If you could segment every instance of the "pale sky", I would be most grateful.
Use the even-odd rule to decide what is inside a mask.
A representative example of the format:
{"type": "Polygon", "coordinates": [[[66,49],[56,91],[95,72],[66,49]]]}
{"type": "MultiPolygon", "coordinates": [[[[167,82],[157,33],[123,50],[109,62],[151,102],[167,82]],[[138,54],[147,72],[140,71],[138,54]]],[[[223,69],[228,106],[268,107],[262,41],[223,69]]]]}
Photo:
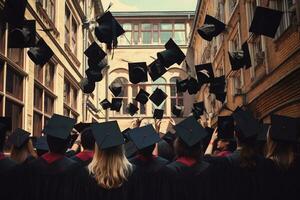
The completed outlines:
{"type": "Polygon", "coordinates": [[[112,9],[111,7],[110,11],[194,11],[196,7],[197,1],[198,0],[102,0],[104,10],[106,10],[110,2],[114,3],[113,4],[112,9]]]}

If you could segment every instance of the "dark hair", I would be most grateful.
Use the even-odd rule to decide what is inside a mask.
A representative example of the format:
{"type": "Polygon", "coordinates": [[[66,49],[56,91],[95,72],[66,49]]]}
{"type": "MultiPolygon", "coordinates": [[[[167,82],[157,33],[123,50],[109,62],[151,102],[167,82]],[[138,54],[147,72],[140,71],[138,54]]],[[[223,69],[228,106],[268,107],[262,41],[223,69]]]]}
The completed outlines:
{"type": "Polygon", "coordinates": [[[4,148],[6,137],[6,131],[1,130],[0,135],[0,152],[2,152],[4,148]]]}
{"type": "Polygon", "coordinates": [[[94,150],[95,146],[95,140],[91,129],[89,128],[87,129],[85,129],[81,134],[81,144],[84,149],[90,150],[94,150]]]}
{"type": "Polygon", "coordinates": [[[152,145],[138,151],[139,153],[140,154],[146,157],[150,157],[154,154],[152,154],[154,149],[155,149],[155,144],[152,145]]]}
{"type": "Polygon", "coordinates": [[[49,148],[50,152],[55,153],[61,154],[65,154],[66,150],[67,151],[69,143],[71,138],[70,136],[66,139],[65,140],[63,139],[58,138],[50,136],[51,135],[47,135],[47,141],[49,148]]]}
{"type": "Polygon", "coordinates": [[[191,147],[186,144],[182,139],[178,137],[175,141],[174,144],[174,150],[177,157],[188,157],[198,160],[196,161],[200,161],[200,160],[202,156],[202,143],[201,141],[192,146],[191,147]]]}
{"type": "Polygon", "coordinates": [[[171,142],[169,143],[164,140],[161,140],[158,144],[158,156],[159,156],[168,160],[171,161],[174,159],[175,155],[173,146],[173,142],[171,142]]]}

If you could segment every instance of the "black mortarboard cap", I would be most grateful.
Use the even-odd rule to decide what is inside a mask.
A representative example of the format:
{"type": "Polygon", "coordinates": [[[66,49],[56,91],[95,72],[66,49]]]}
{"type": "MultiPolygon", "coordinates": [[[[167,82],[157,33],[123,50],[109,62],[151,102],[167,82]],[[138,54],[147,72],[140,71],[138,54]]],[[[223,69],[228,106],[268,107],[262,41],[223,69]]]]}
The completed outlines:
{"type": "Polygon", "coordinates": [[[257,6],[254,15],[249,31],[257,35],[264,35],[268,37],[274,38],[281,21],[283,15],[283,11],[274,10],[269,8],[257,6]]]}
{"type": "Polygon", "coordinates": [[[214,79],[210,84],[210,93],[218,94],[219,93],[224,93],[226,84],[225,77],[226,76],[222,76],[218,77],[214,78],[214,79]]]}
{"type": "MultiPolygon", "coordinates": [[[[84,53],[88,58],[90,60],[94,63],[99,62],[104,59],[107,54],[103,51],[101,47],[95,42],[93,42],[85,51],[84,53]]],[[[93,67],[91,66],[89,65],[89,67],[93,67]]]]}
{"type": "Polygon", "coordinates": [[[130,141],[129,132],[131,129],[132,128],[126,128],[126,129],[122,131],[123,136],[126,142],[130,141]]]}
{"type": "Polygon", "coordinates": [[[6,0],[4,6],[3,13],[4,21],[11,25],[16,26],[17,26],[23,23],[24,19],[25,11],[27,3],[27,0],[6,0]]]}
{"type": "Polygon", "coordinates": [[[10,27],[10,29],[8,39],[8,47],[11,48],[23,48],[34,47],[36,44],[36,21],[34,20],[25,20],[22,26],[18,27],[10,27]]]}
{"type": "Polygon", "coordinates": [[[150,95],[149,93],[142,89],[141,88],[139,92],[135,98],[135,100],[144,105],[145,104],[148,102],[148,99],[150,95]]]}
{"type": "Polygon", "coordinates": [[[156,60],[155,60],[148,66],[149,74],[152,80],[152,81],[156,81],[159,78],[164,74],[167,72],[166,68],[162,65],[160,61],[158,59],[156,60]]]}
{"type": "Polygon", "coordinates": [[[198,29],[198,34],[204,39],[208,41],[210,41],[215,37],[217,36],[225,30],[226,26],[224,23],[213,17],[209,15],[206,15],[204,23],[205,24],[198,29]]]}
{"type": "Polygon", "coordinates": [[[42,137],[38,137],[36,141],[35,148],[38,150],[45,151],[49,151],[49,147],[47,141],[47,137],[45,136],[40,136],[42,137]]]}
{"type": "Polygon", "coordinates": [[[82,90],[84,93],[89,94],[93,92],[95,88],[95,82],[90,80],[87,78],[83,78],[80,82],[80,86],[82,90]]]}
{"type": "Polygon", "coordinates": [[[124,144],[125,142],[124,138],[121,132],[118,124],[117,121],[108,121],[110,122],[96,123],[91,124],[91,129],[93,133],[94,137],[99,148],[103,150],[106,149],[124,144]]]}
{"type": "Polygon", "coordinates": [[[91,124],[92,123],[85,123],[82,122],[78,123],[74,125],[74,129],[80,133],[87,128],[89,128],[91,124]]]}
{"type": "Polygon", "coordinates": [[[100,82],[103,78],[102,72],[101,69],[97,69],[89,68],[84,72],[86,72],[87,78],[93,82],[100,82]]]}
{"type": "Polygon", "coordinates": [[[42,38],[40,38],[37,43],[35,47],[30,48],[30,49],[27,53],[31,60],[37,65],[42,66],[46,64],[51,58],[54,54],[54,53],[51,49],[42,38]]]}
{"type": "Polygon", "coordinates": [[[116,82],[112,83],[109,87],[110,90],[116,98],[118,96],[121,94],[122,90],[122,85],[119,83],[116,82]]]}
{"type": "Polygon", "coordinates": [[[189,79],[186,79],[182,80],[176,80],[176,85],[177,93],[181,93],[187,91],[188,87],[189,79]]]}
{"type": "Polygon", "coordinates": [[[12,129],[12,121],[11,117],[0,117],[0,123],[2,126],[1,130],[2,129],[4,129],[6,131],[11,131],[12,129]]]}
{"type": "Polygon", "coordinates": [[[176,135],[182,139],[187,145],[191,147],[192,146],[196,144],[206,137],[207,133],[205,129],[202,127],[200,123],[198,123],[196,119],[192,116],[190,117],[189,117],[177,124],[174,128],[176,132],[176,135]]]}
{"type": "Polygon", "coordinates": [[[104,110],[106,110],[111,107],[111,102],[110,102],[106,99],[104,99],[104,100],[100,102],[100,104],[104,110]]]}
{"type": "Polygon", "coordinates": [[[11,134],[13,135],[10,135],[9,139],[10,143],[16,147],[16,148],[20,148],[29,141],[30,137],[30,133],[22,129],[18,128],[11,134]]]}
{"type": "Polygon", "coordinates": [[[146,126],[133,129],[129,132],[130,137],[133,142],[139,150],[143,149],[156,143],[161,140],[160,139],[159,134],[156,132],[152,125],[148,125],[146,126]]]}
{"type": "Polygon", "coordinates": [[[131,116],[135,115],[139,109],[137,106],[131,103],[129,105],[128,103],[127,111],[131,116]]]}
{"type": "Polygon", "coordinates": [[[72,148],[72,147],[79,136],[79,134],[71,134],[71,137],[69,143],[68,148],[72,148]]]}
{"type": "Polygon", "coordinates": [[[260,133],[261,129],[261,126],[259,122],[252,114],[249,110],[244,110],[239,107],[237,107],[235,111],[234,111],[232,115],[236,123],[236,125],[239,129],[243,135],[244,138],[251,138],[256,136],[260,133]]]}
{"type": "Polygon", "coordinates": [[[291,143],[296,143],[298,138],[299,128],[299,121],[297,118],[293,118],[285,116],[275,115],[271,115],[271,126],[269,134],[272,139],[276,141],[279,141],[291,143]]]}
{"type": "Polygon", "coordinates": [[[147,82],[148,80],[148,75],[147,66],[146,62],[138,62],[136,63],[128,63],[129,71],[129,79],[131,83],[136,84],[140,83],[141,82],[147,82]]]}
{"type": "Polygon", "coordinates": [[[221,139],[233,139],[234,137],[234,120],[232,116],[219,116],[218,119],[218,138],[221,139]]]}
{"type": "Polygon", "coordinates": [[[74,126],[76,122],[76,120],[75,119],[60,115],[56,114],[54,114],[49,120],[44,128],[43,133],[45,133],[47,135],[57,138],[65,140],[68,139],[74,126]]]}
{"type": "Polygon", "coordinates": [[[111,13],[112,12],[106,11],[101,17],[97,19],[97,21],[99,25],[95,29],[95,34],[98,40],[103,43],[110,44],[114,43],[119,36],[125,33],[124,29],[122,27],[113,16],[111,13]]]}
{"type": "Polygon", "coordinates": [[[205,63],[207,64],[203,64],[197,65],[196,64],[195,69],[197,76],[198,82],[200,86],[205,83],[209,83],[210,82],[214,79],[214,75],[213,68],[211,63],[205,63]]]}
{"type": "Polygon", "coordinates": [[[156,88],[156,89],[149,98],[156,106],[160,106],[168,96],[168,95],[159,88],[156,88]]]}
{"type": "Polygon", "coordinates": [[[156,54],[159,60],[163,65],[164,67],[168,68],[174,64],[177,63],[179,66],[185,58],[185,55],[174,41],[170,38],[170,39],[165,45],[166,50],[165,50],[156,54]]]}
{"type": "Polygon", "coordinates": [[[270,124],[261,124],[261,128],[259,133],[257,137],[257,141],[263,142],[267,141],[267,136],[270,126],[270,124]]]}
{"type": "Polygon", "coordinates": [[[172,108],[172,113],[177,117],[181,117],[183,115],[184,107],[182,106],[173,105],[172,108]]]}
{"type": "Polygon", "coordinates": [[[136,154],[137,150],[136,145],[131,141],[127,141],[129,142],[126,142],[124,146],[125,150],[125,155],[127,158],[131,158],[136,154]]]}
{"type": "Polygon", "coordinates": [[[216,99],[222,103],[224,103],[226,99],[227,95],[227,93],[225,92],[221,93],[215,93],[216,97],[216,99]]]}
{"type": "Polygon", "coordinates": [[[204,102],[196,102],[198,103],[194,103],[193,106],[192,112],[194,117],[197,119],[199,119],[202,114],[203,116],[204,110],[204,102]]]}
{"type": "Polygon", "coordinates": [[[191,77],[188,79],[188,92],[190,95],[197,94],[198,90],[199,92],[200,87],[197,80],[195,78],[191,77]]]}
{"type": "Polygon", "coordinates": [[[174,133],[168,132],[162,136],[162,139],[166,141],[168,144],[172,144],[175,140],[176,138],[176,134],[174,133]]]}
{"type": "Polygon", "coordinates": [[[120,112],[121,106],[122,108],[123,99],[121,98],[113,98],[111,104],[111,110],[113,111],[120,112]]]}
{"type": "Polygon", "coordinates": [[[242,50],[239,51],[229,52],[229,57],[230,59],[231,69],[234,71],[244,67],[245,65],[247,69],[251,67],[251,59],[248,44],[246,41],[242,46],[242,50]]]}
{"type": "Polygon", "coordinates": [[[156,119],[162,119],[163,118],[164,110],[162,109],[155,109],[154,111],[153,118],[156,119]]]}

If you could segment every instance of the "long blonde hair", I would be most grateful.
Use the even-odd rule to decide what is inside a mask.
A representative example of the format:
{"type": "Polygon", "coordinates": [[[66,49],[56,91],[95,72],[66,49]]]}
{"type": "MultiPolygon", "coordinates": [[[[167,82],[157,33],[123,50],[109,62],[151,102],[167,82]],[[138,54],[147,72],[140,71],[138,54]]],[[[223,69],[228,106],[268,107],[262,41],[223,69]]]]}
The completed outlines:
{"type": "Polygon", "coordinates": [[[107,189],[117,188],[121,186],[128,178],[132,172],[132,166],[125,156],[125,152],[123,146],[124,145],[110,148],[105,150],[101,150],[96,143],[94,156],[91,162],[88,167],[90,174],[92,174],[99,185],[107,189]]]}
{"type": "Polygon", "coordinates": [[[15,146],[12,146],[11,153],[11,159],[12,159],[18,163],[22,163],[29,157],[27,156],[32,156],[36,158],[37,156],[36,152],[34,150],[33,145],[31,140],[30,140],[20,148],[16,148],[15,146]]]}
{"type": "Polygon", "coordinates": [[[267,158],[271,159],[279,168],[285,170],[289,169],[293,162],[295,158],[294,150],[293,148],[293,144],[286,143],[282,142],[278,142],[271,139],[271,138],[268,133],[267,140],[266,155],[266,159],[267,158]]]}

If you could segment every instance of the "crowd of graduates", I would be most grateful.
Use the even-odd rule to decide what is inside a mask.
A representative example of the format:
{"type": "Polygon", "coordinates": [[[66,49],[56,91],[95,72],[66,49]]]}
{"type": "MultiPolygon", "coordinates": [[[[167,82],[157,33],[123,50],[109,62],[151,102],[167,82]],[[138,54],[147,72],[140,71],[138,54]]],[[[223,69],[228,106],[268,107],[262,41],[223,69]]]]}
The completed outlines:
{"type": "Polygon", "coordinates": [[[0,189],[0,199],[28,199],[32,200],[55,199],[155,199],[271,199],[299,199],[299,162],[297,149],[299,136],[299,119],[276,115],[271,115],[271,125],[262,125],[246,110],[237,108],[231,116],[219,117],[216,129],[203,127],[192,115],[176,125],[171,118],[170,122],[174,127],[167,133],[159,133],[160,121],[156,120],[154,126],[150,124],[141,126],[142,119],[136,119],[131,127],[121,132],[117,122],[113,121],[100,123],[80,123],[75,125],[75,120],[67,117],[54,114],[43,130],[43,136],[37,138],[31,137],[29,133],[21,129],[17,129],[7,137],[11,127],[11,119],[6,117],[0,118],[0,189]],[[3,151],[5,146],[10,146],[10,154],[3,151]]]}

